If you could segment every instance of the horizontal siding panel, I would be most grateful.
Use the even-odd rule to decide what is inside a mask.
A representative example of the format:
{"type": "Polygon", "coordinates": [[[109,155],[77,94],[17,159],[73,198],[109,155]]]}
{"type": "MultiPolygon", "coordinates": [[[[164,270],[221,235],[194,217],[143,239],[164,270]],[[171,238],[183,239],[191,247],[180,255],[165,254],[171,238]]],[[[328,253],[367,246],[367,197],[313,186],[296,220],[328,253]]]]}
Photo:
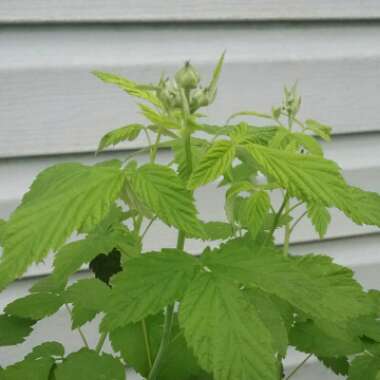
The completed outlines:
{"type": "MultiPolygon", "coordinates": [[[[374,191],[380,192],[380,159],[378,153],[378,147],[380,143],[380,134],[338,136],[329,144],[325,144],[326,156],[337,161],[342,168],[349,183],[374,191]],[[352,154],[355,150],[356,154],[352,154]]],[[[66,161],[78,161],[88,164],[92,164],[100,160],[114,158],[123,159],[128,152],[112,152],[95,157],[91,155],[82,155],[32,158],[24,159],[0,159],[0,179],[4,179],[0,188],[0,217],[7,218],[10,212],[17,207],[22,195],[26,191],[38,172],[51,165],[66,161]]],[[[198,207],[204,220],[225,220],[223,189],[218,189],[213,185],[209,185],[202,188],[196,195],[198,207]]],[[[378,228],[366,226],[364,227],[355,225],[337,210],[332,210],[333,219],[327,235],[327,239],[332,239],[378,232],[378,228]]],[[[168,244],[174,244],[176,237],[176,231],[156,222],[146,237],[145,250],[153,250],[168,244]]],[[[292,236],[292,240],[297,243],[319,241],[310,221],[306,220],[301,223],[292,236]]],[[[48,273],[51,269],[51,258],[48,258],[44,263],[30,268],[26,276],[34,276],[48,273]]],[[[189,240],[186,247],[188,251],[196,253],[203,249],[204,244],[196,240],[189,240]]],[[[171,160],[171,156],[168,151],[160,151],[158,157],[160,162],[167,162],[171,160]]],[[[283,240],[282,230],[276,235],[278,243],[283,240]]],[[[273,200],[277,205],[279,200],[278,194],[274,194],[273,200]]],[[[139,161],[144,162],[148,157],[141,156],[139,161]]]]}
{"type": "MultiPolygon", "coordinates": [[[[99,139],[105,132],[129,122],[139,120],[134,102],[120,90],[104,84],[89,74],[92,69],[102,69],[127,75],[137,81],[156,81],[161,72],[171,73],[182,62],[190,57],[195,64],[199,64],[204,77],[208,79],[218,55],[227,48],[227,58],[220,84],[219,96],[209,112],[211,122],[223,122],[231,113],[244,109],[268,110],[280,100],[283,85],[298,81],[304,104],[301,116],[312,117],[333,125],[337,134],[380,130],[380,98],[378,94],[380,86],[380,28],[376,25],[359,25],[355,24],[336,26],[327,25],[297,26],[285,24],[268,27],[243,24],[239,26],[216,25],[212,27],[169,26],[151,27],[126,26],[92,27],[4,28],[0,36],[0,48],[3,53],[0,62],[0,81],[2,89],[0,93],[0,157],[8,157],[93,151],[99,139]]],[[[145,140],[139,140],[124,147],[133,148],[146,144],[145,140]]]]}
{"type": "MultiPolygon", "coordinates": [[[[378,274],[380,270],[380,258],[378,254],[379,236],[364,236],[348,239],[343,239],[314,244],[302,244],[295,247],[296,252],[300,254],[311,252],[328,252],[338,263],[349,266],[353,269],[358,280],[368,288],[380,288],[380,278],[378,274]]],[[[57,314],[37,323],[35,330],[25,343],[11,347],[0,347],[0,366],[5,366],[23,358],[34,346],[43,341],[56,340],[65,344],[68,352],[78,350],[82,344],[77,331],[71,332],[69,318],[65,310],[60,310],[57,314]]],[[[28,290],[33,284],[36,279],[28,279],[15,282],[0,294],[0,310],[13,300],[26,294],[28,290]]],[[[337,379],[325,370],[312,359],[309,365],[300,374],[307,374],[307,380],[330,380],[337,379]]],[[[98,318],[95,322],[86,324],[83,328],[91,346],[95,346],[98,338],[97,328],[98,318]]],[[[305,355],[290,349],[285,363],[288,372],[304,359],[305,355]]],[[[140,379],[131,374],[127,379],[134,380],[140,379]]],[[[84,277],[76,275],[74,279],[84,277]]],[[[299,380],[306,379],[300,375],[299,380]]],[[[109,350],[108,342],[105,350],[109,350]]]]}
{"type": "Polygon", "coordinates": [[[321,0],[317,2],[313,0],[294,0],[285,2],[281,0],[236,0],[232,2],[227,0],[211,0],[207,1],[199,0],[192,1],[180,0],[110,0],[106,1],[96,0],[2,0],[0,4],[0,22],[10,23],[33,22],[128,22],[151,21],[155,22],[172,21],[204,21],[289,20],[361,19],[375,19],[380,17],[380,6],[377,0],[321,0]]]}

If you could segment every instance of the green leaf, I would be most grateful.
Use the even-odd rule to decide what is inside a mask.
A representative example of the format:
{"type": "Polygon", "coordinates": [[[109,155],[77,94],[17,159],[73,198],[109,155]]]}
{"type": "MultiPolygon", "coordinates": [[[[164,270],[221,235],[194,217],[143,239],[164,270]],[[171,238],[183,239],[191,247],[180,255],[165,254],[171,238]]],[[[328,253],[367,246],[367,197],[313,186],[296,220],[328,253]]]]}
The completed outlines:
{"type": "Polygon", "coordinates": [[[380,372],[380,357],[367,354],[362,355],[358,356],[353,360],[349,369],[349,375],[347,380],[379,380],[380,372]]]}
{"type": "Polygon", "coordinates": [[[25,358],[25,359],[36,360],[44,358],[48,358],[55,357],[61,358],[64,356],[65,350],[62,344],[58,342],[52,341],[50,342],[46,342],[39,345],[33,348],[32,352],[28,354],[25,358]]]}
{"type": "Polygon", "coordinates": [[[38,360],[34,360],[26,359],[10,366],[5,369],[2,374],[2,379],[7,380],[18,380],[22,379],[33,380],[46,380],[48,379],[54,363],[53,359],[49,358],[42,358],[38,360]]]}
{"type": "Polygon", "coordinates": [[[335,206],[341,209],[349,208],[350,198],[347,194],[347,186],[340,172],[339,168],[333,161],[327,160],[317,156],[291,153],[268,148],[258,145],[251,144],[245,146],[259,165],[263,173],[268,176],[275,179],[282,187],[288,190],[290,196],[294,196],[302,200],[319,203],[324,206],[335,206]]]}
{"type": "Polygon", "coordinates": [[[94,351],[84,348],[79,351],[71,354],[60,364],[56,367],[55,376],[56,380],[90,379],[93,380],[125,380],[125,369],[121,362],[108,354],[99,355],[94,351]]]}
{"type": "Polygon", "coordinates": [[[331,134],[332,128],[326,125],[322,124],[317,121],[310,119],[309,119],[305,121],[305,124],[307,128],[307,129],[313,132],[324,140],[329,142],[331,139],[331,134]]]}
{"type": "Polygon", "coordinates": [[[342,334],[341,337],[328,335],[314,323],[310,320],[303,322],[297,322],[290,331],[289,336],[290,344],[296,347],[300,351],[308,353],[312,353],[319,357],[333,357],[351,355],[363,351],[363,346],[358,336],[355,336],[353,330],[351,336],[347,334],[342,334]]]}
{"type": "Polygon", "coordinates": [[[349,370],[349,363],[347,357],[318,357],[318,358],[324,365],[326,367],[332,370],[335,374],[340,375],[347,375],[349,370]]]}
{"type": "Polygon", "coordinates": [[[174,226],[180,230],[196,236],[204,236],[204,232],[201,223],[198,219],[193,197],[190,191],[186,190],[182,181],[172,169],[161,165],[153,164],[145,164],[137,169],[131,179],[131,183],[133,190],[140,199],[163,221],[170,226],[174,226]]]}
{"type": "Polygon", "coordinates": [[[99,280],[95,279],[84,279],[78,281],[69,287],[65,292],[64,296],[66,303],[70,303],[73,304],[72,315],[72,329],[75,329],[92,320],[98,312],[104,311],[106,303],[111,295],[111,289],[106,284],[99,280]]]}
{"type": "Polygon", "coordinates": [[[161,127],[161,128],[174,129],[179,129],[180,125],[178,121],[172,117],[167,116],[159,113],[144,104],[139,104],[139,106],[144,116],[155,125],[161,127]]]}
{"type": "Polygon", "coordinates": [[[28,318],[34,320],[39,320],[56,313],[63,304],[64,300],[62,296],[56,294],[46,293],[37,293],[33,294],[30,294],[22,298],[20,298],[7,305],[4,311],[6,314],[14,316],[21,318],[28,318]]]}
{"type": "Polygon", "coordinates": [[[317,203],[314,202],[307,205],[307,214],[313,225],[316,231],[319,235],[321,239],[325,236],[328,227],[331,221],[331,217],[330,214],[326,208],[317,203]]]}
{"type": "Polygon", "coordinates": [[[267,192],[263,191],[259,191],[252,194],[245,202],[241,212],[241,216],[244,221],[244,224],[248,229],[251,234],[253,239],[255,239],[259,232],[263,229],[267,215],[271,205],[269,196],[267,192]]]}
{"type": "Polygon", "coordinates": [[[112,145],[116,145],[123,141],[132,141],[136,139],[139,135],[144,126],[140,124],[130,124],[114,130],[104,135],[101,140],[98,147],[97,152],[98,153],[102,151],[106,148],[112,145]]]}
{"type": "Polygon", "coordinates": [[[68,244],[61,248],[56,255],[54,261],[54,269],[51,275],[42,279],[34,284],[31,290],[33,292],[61,292],[66,285],[70,275],[71,275],[80,269],[82,265],[88,263],[100,254],[111,251],[118,243],[123,238],[123,234],[114,231],[107,234],[103,233],[98,235],[90,235],[87,239],[75,241],[68,244]]]}
{"type": "Polygon", "coordinates": [[[19,344],[24,342],[26,337],[29,336],[33,329],[32,327],[35,323],[35,321],[28,319],[5,315],[1,313],[0,318],[0,346],[7,346],[19,344]]]}
{"type": "Polygon", "coordinates": [[[208,87],[209,92],[211,99],[210,103],[214,101],[216,95],[217,85],[221,72],[224,62],[225,52],[223,52],[213,72],[212,78],[208,87]]]}
{"type": "Polygon", "coordinates": [[[311,316],[315,319],[326,319],[339,322],[371,313],[373,307],[359,285],[352,277],[352,271],[332,263],[328,257],[311,255],[300,258],[292,258],[284,257],[280,251],[258,246],[247,246],[245,239],[236,239],[222,245],[221,249],[206,253],[202,259],[203,263],[212,271],[220,273],[224,276],[247,286],[255,286],[288,302],[296,308],[311,316]]]}
{"type": "Polygon", "coordinates": [[[41,261],[49,251],[58,249],[74,231],[89,228],[99,223],[104,217],[120,193],[124,182],[124,174],[117,165],[108,165],[91,167],[73,163],[55,165],[42,172],[33,183],[29,192],[25,195],[21,204],[11,216],[7,225],[4,241],[4,250],[0,266],[0,289],[24,272],[30,264],[41,261]]]}
{"type": "Polygon", "coordinates": [[[3,240],[5,235],[6,227],[6,222],[2,219],[0,219],[0,245],[3,245],[3,240]]]}
{"type": "Polygon", "coordinates": [[[180,324],[184,331],[186,340],[196,355],[201,366],[206,370],[213,373],[214,380],[247,379],[272,380],[279,377],[279,370],[272,345],[272,337],[260,318],[255,308],[243,295],[242,291],[235,285],[215,274],[206,272],[198,274],[189,287],[180,306],[179,317],[180,324]]]}
{"type": "Polygon", "coordinates": [[[235,144],[228,140],[218,140],[212,144],[205,154],[200,160],[199,163],[193,172],[189,180],[188,187],[190,189],[194,189],[199,186],[204,185],[216,179],[220,176],[231,166],[235,153],[235,144]]]}
{"type": "MultiPolygon", "coordinates": [[[[153,361],[157,354],[162,336],[162,327],[164,322],[164,318],[162,313],[149,317],[143,321],[126,325],[111,332],[110,337],[111,343],[115,352],[120,352],[125,362],[143,376],[147,378],[150,368],[150,364],[148,359],[147,348],[145,344],[145,338],[148,338],[151,361],[153,361]],[[145,328],[147,335],[143,334],[145,328]]],[[[172,330],[172,338],[161,363],[160,370],[158,376],[158,380],[171,380],[175,379],[188,380],[198,379],[197,376],[201,371],[192,353],[188,348],[182,332],[180,331],[176,318],[172,330]]]]}
{"type": "Polygon", "coordinates": [[[210,222],[204,223],[204,229],[207,236],[207,240],[212,240],[210,241],[219,240],[225,240],[232,236],[234,232],[232,226],[228,223],[216,221],[212,221],[210,222]]]}
{"type": "Polygon", "coordinates": [[[103,81],[107,83],[114,84],[120,88],[125,91],[130,95],[147,101],[158,107],[161,107],[161,103],[153,91],[146,86],[137,84],[137,83],[130,80],[124,77],[119,76],[109,73],[98,71],[93,71],[93,74],[103,81]]]}
{"type": "Polygon", "coordinates": [[[150,315],[155,314],[161,310],[166,306],[180,299],[194,275],[197,265],[197,259],[180,251],[173,249],[167,249],[158,253],[156,252],[147,253],[137,258],[130,259],[124,270],[112,278],[112,295],[109,302],[106,306],[106,315],[102,323],[102,330],[112,330],[130,323],[137,322],[150,315]]]}
{"type": "Polygon", "coordinates": [[[295,132],[297,133],[292,133],[290,136],[291,138],[297,141],[298,145],[299,148],[303,148],[306,149],[309,154],[320,156],[323,156],[323,151],[321,146],[318,141],[317,141],[311,136],[307,135],[303,133],[295,132]]]}
{"type": "Polygon", "coordinates": [[[347,187],[346,191],[347,191],[350,201],[350,202],[346,207],[342,209],[346,215],[350,218],[356,223],[360,225],[374,225],[380,227],[380,195],[374,192],[364,191],[358,188],[354,187],[347,187]]]}

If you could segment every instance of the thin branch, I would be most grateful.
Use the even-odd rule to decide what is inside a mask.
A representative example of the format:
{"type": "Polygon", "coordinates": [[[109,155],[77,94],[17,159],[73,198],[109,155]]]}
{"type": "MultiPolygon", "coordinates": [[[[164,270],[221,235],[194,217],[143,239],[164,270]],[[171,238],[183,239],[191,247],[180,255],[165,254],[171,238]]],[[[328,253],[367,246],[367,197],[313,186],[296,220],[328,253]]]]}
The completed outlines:
{"type": "Polygon", "coordinates": [[[306,362],[314,355],[310,353],[294,370],[284,379],[287,380],[288,380],[294,376],[298,371],[298,370],[302,368],[306,363],[306,362]]]}
{"type": "MultiPolygon", "coordinates": [[[[87,340],[81,328],[79,326],[77,329],[80,336],[86,348],[89,348],[89,345],[87,340]]],[[[66,303],[65,305],[66,309],[70,315],[71,320],[72,318],[72,312],[70,308],[66,303]]]]}

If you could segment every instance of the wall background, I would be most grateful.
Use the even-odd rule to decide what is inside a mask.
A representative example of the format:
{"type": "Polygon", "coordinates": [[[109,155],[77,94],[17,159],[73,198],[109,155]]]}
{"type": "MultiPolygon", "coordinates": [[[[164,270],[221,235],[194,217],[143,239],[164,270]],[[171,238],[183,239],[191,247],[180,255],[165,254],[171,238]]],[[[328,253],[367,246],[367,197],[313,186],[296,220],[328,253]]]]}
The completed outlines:
{"type": "MultiPolygon", "coordinates": [[[[223,122],[230,113],[243,109],[268,110],[280,101],[283,85],[298,81],[304,104],[301,115],[316,119],[334,126],[334,142],[326,146],[328,157],[339,161],[349,182],[380,193],[380,3],[375,0],[351,0],[321,1],[241,0],[178,1],[172,0],[65,0],[1,0],[0,9],[0,217],[6,218],[16,206],[37,172],[49,165],[68,160],[95,162],[93,152],[100,137],[108,131],[139,118],[132,100],[118,89],[103,84],[89,73],[95,68],[127,75],[137,81],[154,81],[162,71],[169,73],[190,57],[207,79],[221,51],[227,50],[226,62],[220,84],[220,95],[210,111],[210,121],[223,122]]],[[[355,226],[336,212],[326,241],[321,244],[307,221],[295,233],[295,252],[324,252],[333,255],[338,262],[351,266],[366,287],[380,287],[380,236],[374,228],[355,226]]],[[[63,341],[73,350],[81,345],[77,335],[68,331],[68,318],[63,311],[40,324],[28,342],[15,348],[0,348],[0,366],[22,358],[31,346],[43,338],[63,341]]],[[[50,264],[48,259],[45,264],[34,267],[25,276],[0,295],[0,308],[12,299],[25,293],[36,277],[49,273],[50,264]]],[[[204,218],[223,219],[222,198],[214,187],[208,187],[198,199],[204,218]]],[[[153,248],[161,241],[175,241],[172,231],[159,225],[149,235],[148,247],[153,248]]],[[[312,363],[313,375],[306,369],[300,373],[298,379],[335,379],[317,365],[312,363]]],[[[122,150],[105,154],[100,159],[120,156],[147,143],[143,139],[123,146],[122,150]]],[[[304,358],[303,354],[291,353],[288,360],[289,368],[304,358]]],[[[187,249],[196,250],[198,245],[191,241],[187,249]]],[[[167,152],[161,152],[160,159],[167,160],[167,152]]],[[[89,325],[85,328],[92,331],[95,326],[89,325]]]]}

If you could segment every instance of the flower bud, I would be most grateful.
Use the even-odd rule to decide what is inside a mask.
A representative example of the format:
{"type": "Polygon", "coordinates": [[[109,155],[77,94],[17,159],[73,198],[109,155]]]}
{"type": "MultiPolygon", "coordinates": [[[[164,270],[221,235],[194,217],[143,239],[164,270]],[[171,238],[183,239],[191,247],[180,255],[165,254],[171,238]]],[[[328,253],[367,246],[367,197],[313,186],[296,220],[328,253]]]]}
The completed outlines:
{"type": "Polygon", "coordinates": [[[210,96],[209,92],[207,88],[203,89],[199,88],[192,94],[191,101],[191,109],[194,110],[198,109],[198,108],[206,106],[210,104],[210,96]]]}
{"type": "Polygon", "coordinates": [[[184,66],[175,74],[175,78],[178,85],[185,89],[192,89],[196,88],[200,81],[200,76],[196,69],[189,63],[191,62],[186,62],[184,66]]]}

